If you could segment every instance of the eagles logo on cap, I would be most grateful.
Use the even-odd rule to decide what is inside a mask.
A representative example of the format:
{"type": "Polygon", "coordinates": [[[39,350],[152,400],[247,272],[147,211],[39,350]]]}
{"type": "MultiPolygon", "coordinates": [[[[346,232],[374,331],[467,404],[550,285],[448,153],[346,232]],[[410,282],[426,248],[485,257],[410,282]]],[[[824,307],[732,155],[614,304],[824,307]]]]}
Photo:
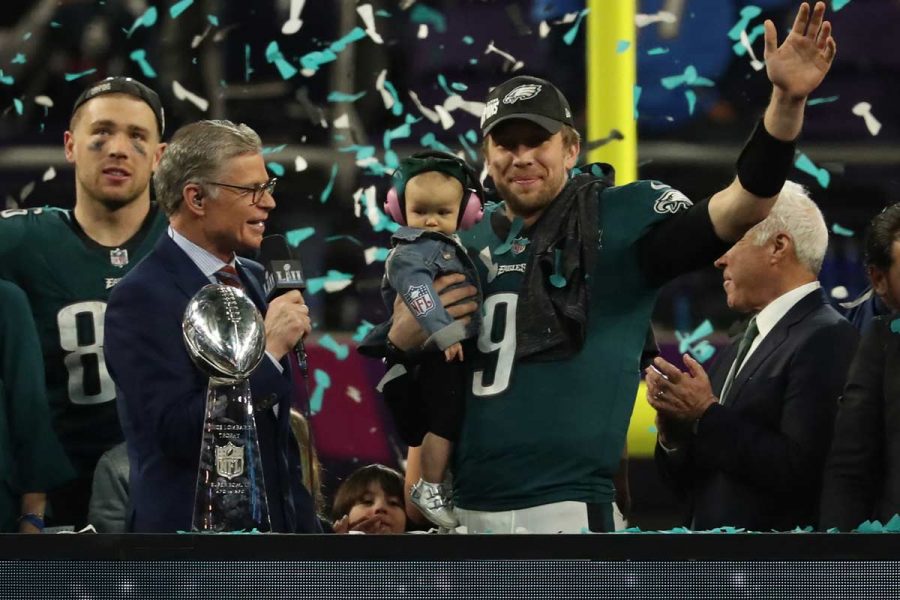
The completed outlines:
{"type": "Polygon", "coordinates": [[[517,87],[504,96],[502,102],[505,104],[513,104],[520,100],[527,100],[533,98],[539,94],[542,88],[542,85],[532,84],[524,84],[517,87]]]}
{"type": "Polygon", "coordinates": [[[481,125],[483,135],[488,135],[495,126],[502,122],[513,119],[521,119],[530,121],[544,128],[551,134],[556,134],[564,124],[574,128],[571,110],[568,101],[555,85],[546,80],[530,76],[516,76],[500,84],[489,93],[482,116],[481,125]]]}

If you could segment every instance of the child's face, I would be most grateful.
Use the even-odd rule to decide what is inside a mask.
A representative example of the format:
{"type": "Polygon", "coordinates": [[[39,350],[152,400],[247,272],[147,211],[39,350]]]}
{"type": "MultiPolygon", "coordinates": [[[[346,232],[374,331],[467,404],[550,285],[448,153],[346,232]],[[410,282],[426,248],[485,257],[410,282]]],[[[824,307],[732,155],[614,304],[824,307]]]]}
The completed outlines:
{"type": "Polygon", "coordinates": [[[389,496],[378,483],[374,482],[369,485],[365,494],[354,504],[349,513],[349,521],[352,526],[366,519],[377,519],[378,523],[370,531],[374,533],[404,533],[406,524],[406,517],[403,499],[396,496],[389,496]]]}
{"type": "Polygon", "coordinates": [[[460,207],[460,202],[463,192],[462,185],[456,180],[440,173],[428,172],[413,177],[407,184],[404,194],[405,198],[407,226],[448,234],[456,233],[460,207]]]}

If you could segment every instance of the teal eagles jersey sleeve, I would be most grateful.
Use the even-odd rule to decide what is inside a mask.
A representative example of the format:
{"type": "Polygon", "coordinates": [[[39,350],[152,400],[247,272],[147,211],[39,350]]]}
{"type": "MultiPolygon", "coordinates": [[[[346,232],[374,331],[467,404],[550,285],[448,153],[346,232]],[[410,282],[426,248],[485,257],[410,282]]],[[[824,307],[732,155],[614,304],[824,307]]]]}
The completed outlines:
{"type": "Polygon", "coordinates": [[[680,275],[711,264],[732,245],[717,237],[709,213],[709,197],[695,204],[681,192],[661,182],[649,180],[642,180],[630,184],[609,188],[603,192],[601,203],[601,255],[606,249],[632,247],[637,270],[650,288],[656,288],[680,275]],[[615,227],[602,228],[604,223],[615,223],[615,227]]]}
{"type": "Polygon", "coordinates": [[[63,483],[75,475],[52,427],[44,383],[44,372],[40,346],[27,298],[21,290],[12,284],[0,280],[0,407],[0,479],[16,494],[47,491],[63,483]]]}

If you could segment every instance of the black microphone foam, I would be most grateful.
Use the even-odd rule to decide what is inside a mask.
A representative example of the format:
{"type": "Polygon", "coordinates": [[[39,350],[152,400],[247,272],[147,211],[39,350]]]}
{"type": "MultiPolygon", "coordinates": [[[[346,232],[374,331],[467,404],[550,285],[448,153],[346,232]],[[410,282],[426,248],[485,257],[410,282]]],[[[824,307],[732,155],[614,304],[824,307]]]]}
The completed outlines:
{"type": "Polygon", "coordinates": [[[291,290],[305,291],[306,287],[306,282],[301,261],[294,254],[290,246],[282,235],[271,235],[263,238],[260,249],[259,260],[264,266],[266,274],[264,287],[268,301],[291,290]]]}

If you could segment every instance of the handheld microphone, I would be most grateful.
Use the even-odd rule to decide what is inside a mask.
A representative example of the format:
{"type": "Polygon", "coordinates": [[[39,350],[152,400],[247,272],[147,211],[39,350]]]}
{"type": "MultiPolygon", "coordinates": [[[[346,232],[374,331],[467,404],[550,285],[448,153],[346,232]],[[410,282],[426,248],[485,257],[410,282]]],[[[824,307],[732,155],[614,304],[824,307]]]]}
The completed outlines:
{"type": "MultiPolygon", "coordinates": [[[[302,262],[295,255],[283,235],[271,235],[263,238],[260,249],[259,258],[265,269],[265,277],[264,290],[268,301],[292,290],[305,291],[307,286],[303,273],[302,262]]],[[[295,355],[305,380],[308,373],[308,359],[302,339],[297,342],[294,348],[295,355]]]]}

